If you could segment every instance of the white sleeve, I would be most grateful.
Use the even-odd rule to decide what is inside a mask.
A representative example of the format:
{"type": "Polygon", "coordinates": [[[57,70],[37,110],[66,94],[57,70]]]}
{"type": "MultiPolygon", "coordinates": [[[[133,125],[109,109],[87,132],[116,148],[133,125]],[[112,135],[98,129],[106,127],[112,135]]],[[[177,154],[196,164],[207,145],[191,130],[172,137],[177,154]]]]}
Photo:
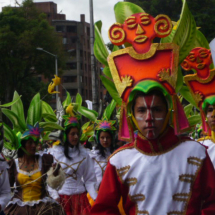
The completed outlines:
{"type": "Polygon", "coordinates": [[[56,200],[57,198],[58,200],[59,196],[58,191],[57,191],[53,189],[49,186],[47,184],[47,187],[50,197],[56,200]]]}
{"type": "Polygon", "coordinates": [[[84,172],[83,178],[85,185],[85,186],[91,197],[95,200],[97,197],[97,191],[96,193],[97,187],[97,182],[95,173],[93,160],[90,158],[88,154],[86,156],[86,164],[84,172]]]}
{"type": "Polygon", "coordinates": [[[5,170],[1,170],[0,172],[3,171],[1,175],[0,176],[0,200],[1,210],[4,210],[8,202],[10,201],[11,197],[11,191],[10,187],[8,174],[7,169],[3,169],[5,170]]]}

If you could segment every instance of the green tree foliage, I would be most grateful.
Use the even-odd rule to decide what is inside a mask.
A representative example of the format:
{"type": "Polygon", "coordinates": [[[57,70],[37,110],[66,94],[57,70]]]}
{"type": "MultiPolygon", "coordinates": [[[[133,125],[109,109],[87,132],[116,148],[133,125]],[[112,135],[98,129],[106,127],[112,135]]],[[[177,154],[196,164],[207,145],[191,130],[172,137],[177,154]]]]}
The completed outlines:
{"type": "Polygon", "coordinates": [[[58,36],[53,27],[51,27],[46,19],[46,15],[38,11],[35,7],[32,0],[24,0],[21,7],[6,7],[0,14],[0,100],[4,103],[11,100],[15,89],[23,98],[24,107],[28,107],[30,101],[35,94],[40,91],[42,98],[47,91],[47,85],[38,81],[38,75],[42,74],[47,78],[51,78],[55,73],[55,58],[41,51],[36,50],[37,47],[41,47],[45,50],[58,55],[58,60],[59,68],[64,67],[64,53],[62,43],[62,39],[58,36]]]}
{"type": "MultiPolygon", "coordinates": [[[[215,19],[215,0],[187,0],[187,3],[190,10],[193,15],[195,20],[198,27],[201,27],[200,30],[206,37],[209,42],[215,37],[214,27],[215,19]]],[[[180,14],[182,5],[182,1],[180,0],[127,0],[125,1],[130,2],[138,5],[143,8],[146,12],[154,16],[158,15],[159,14],[164,14],[168,15],[171,19],[171,20],[176,21],[180,18],[180,14]]]]}

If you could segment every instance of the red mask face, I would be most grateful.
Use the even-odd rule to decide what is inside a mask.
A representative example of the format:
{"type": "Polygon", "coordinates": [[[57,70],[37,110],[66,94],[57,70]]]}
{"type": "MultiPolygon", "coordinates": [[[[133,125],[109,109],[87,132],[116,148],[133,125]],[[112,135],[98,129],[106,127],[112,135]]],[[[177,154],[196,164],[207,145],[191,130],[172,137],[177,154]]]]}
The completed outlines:
{"type": "Polygon", "coordinates": [[[109,37],[112,43],[116,45],[121,45],[125,43],[126,42],[132,44],[132,45],[136,52],[140,53],[144,53],[148,51],[149,51],[152,41],[155,37],[159,37],[161,38],[167,36],[171,33],[172,25],[171,21],[167,16],[163,15],[159,15],[155,18],[150,15],[146,13],[139,13],[131,15],[127,18],[123,24],[117,23],[116,23],[110,27],[109,32],[109,37]]]}
{"type": "Polygon", "coordinates": [[[163,129],[164,123],[166,118],[167,112],[166,106],[162,99],[158,96],[154,95],[149,95],[151,96],[138,97],[135,104],[134,109],[134,115],[137,121],[137,123],[141,133],[147,138],[150,139],[156,139],[160,134],[163,129]]]}
{"type": "Polygon", "coordinates": [[[207,78],[209,75],[209,71],[210,71],[209,67],[212,62],[211,54],[210,50],[203,48],[194,48],[186,58],[181,65],[184,70],[188,71],[192,69],[196,70],[197,73],[200,78],[207,78]]]}

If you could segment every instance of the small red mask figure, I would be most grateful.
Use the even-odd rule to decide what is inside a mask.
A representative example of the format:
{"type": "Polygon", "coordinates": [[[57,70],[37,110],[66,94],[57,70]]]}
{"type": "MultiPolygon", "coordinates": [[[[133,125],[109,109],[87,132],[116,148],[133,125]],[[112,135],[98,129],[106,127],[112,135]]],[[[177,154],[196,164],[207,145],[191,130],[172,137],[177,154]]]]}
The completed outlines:
{"type": "Polygon", "coordinates": [[[197,74],[200,78],[207,78],[209,75],[210,68],[209,67],[212,62],[211,53],[211,51],[207,49],[203,48],[194,48],[182,63],[181,65],[184,70],[188,71],[192,69],[196,70],[197,74]]]}

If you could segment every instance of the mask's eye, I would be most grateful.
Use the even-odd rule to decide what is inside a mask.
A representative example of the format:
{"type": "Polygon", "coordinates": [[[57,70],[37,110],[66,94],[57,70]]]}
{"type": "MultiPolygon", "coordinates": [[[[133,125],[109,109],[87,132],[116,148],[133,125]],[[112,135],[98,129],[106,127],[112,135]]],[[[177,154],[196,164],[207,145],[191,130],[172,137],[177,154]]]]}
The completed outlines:
{"type": "Polygon", "coordinates": [[[134,29],[132,28],[136,27],[137,24],[135,19],[131,18],[133,19],[128,19],[127,22],[127,27],[130,29],[134,29]]]}
{"type": "Polygon", "coordinates": [[[194,62],[196,59],[194,54],[190,54],[188,57],[188,59],[192,62],[194,62]]]}
{"type": "Polygon", "coordinates": [[[206,50],[202,49],[199,51],[199,56],[202,58],[207,58],[208,56],[208,54],[206,50]]]}
{"type": "Polygon", "coordinates": [[[146,16],[142,16],[144,17],[141,17],[141,24],[146,25],[150,24],[151,22],[150,18],[146,16]]]}

